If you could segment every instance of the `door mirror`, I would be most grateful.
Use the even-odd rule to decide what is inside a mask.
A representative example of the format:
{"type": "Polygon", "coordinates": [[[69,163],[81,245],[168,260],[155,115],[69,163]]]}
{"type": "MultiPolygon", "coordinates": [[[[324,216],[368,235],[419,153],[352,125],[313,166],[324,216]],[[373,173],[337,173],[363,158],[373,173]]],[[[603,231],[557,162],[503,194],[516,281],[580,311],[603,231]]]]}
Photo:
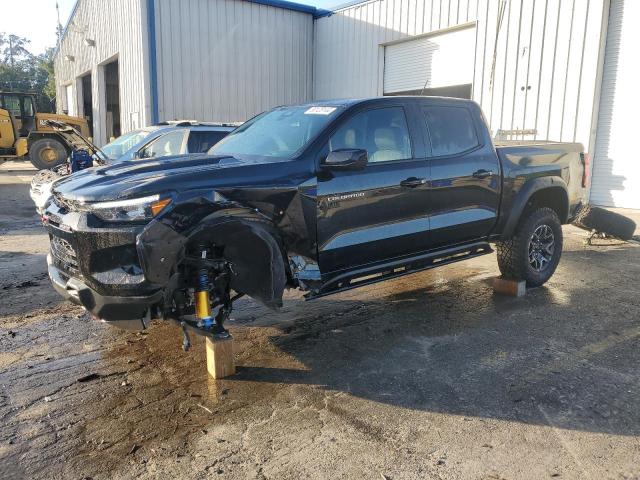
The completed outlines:
{"type": "Polygon", "coordinates": [[[367,165],[368,161],[367,151],[362,149],[341,149],[330,152],[322,164],[326,168],[336,170],[361,170],[367,165]]]}

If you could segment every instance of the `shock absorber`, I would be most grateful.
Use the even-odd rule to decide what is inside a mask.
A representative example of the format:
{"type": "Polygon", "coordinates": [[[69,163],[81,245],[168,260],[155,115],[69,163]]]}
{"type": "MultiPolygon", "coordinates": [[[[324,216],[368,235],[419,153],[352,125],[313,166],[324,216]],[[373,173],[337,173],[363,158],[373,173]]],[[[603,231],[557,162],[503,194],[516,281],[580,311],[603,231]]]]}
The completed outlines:
{"type": "MultiPolygon", "coordinates": [[[[209,293],[209,276],[207,268],[204,267],[198,270],[198,279],[197,286],[195,290],[195,295],[196,317],[197,317],[199,326],[206,328],[212,328],[214,321],[212,316],[209,293]]],[[[206,249],[202,247],[201,254],[201,258],[206,260],[207,253],[206,249]]]]}

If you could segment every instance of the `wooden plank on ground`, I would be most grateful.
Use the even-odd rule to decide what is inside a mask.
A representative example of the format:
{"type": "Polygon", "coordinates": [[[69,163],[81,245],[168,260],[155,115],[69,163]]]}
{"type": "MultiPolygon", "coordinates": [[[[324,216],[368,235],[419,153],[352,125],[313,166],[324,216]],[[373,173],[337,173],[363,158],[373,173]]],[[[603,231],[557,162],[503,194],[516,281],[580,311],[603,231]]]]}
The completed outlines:
{"type": "Polygon", "coordinates": [[[502,278],[503,277],[494,277],[492,280],[492,285],[495,292],[501,294],[516,297],[520,297],[526,295],[526,282],[502,278]]]}
{"type": "Polygon", "coordinates": [[[223,339],[215,339],[208,337],[206,339],[206,347],[207,369],[212,378],[219,379],[236,374],[233,349],[233,338],[230,336],[223,339]]]}

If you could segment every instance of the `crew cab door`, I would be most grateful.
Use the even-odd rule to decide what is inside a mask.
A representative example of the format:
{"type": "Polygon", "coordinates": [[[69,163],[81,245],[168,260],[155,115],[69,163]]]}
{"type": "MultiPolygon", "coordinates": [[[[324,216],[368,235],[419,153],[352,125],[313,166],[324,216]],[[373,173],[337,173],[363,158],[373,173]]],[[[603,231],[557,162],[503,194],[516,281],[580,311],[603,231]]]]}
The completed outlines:
{"type": "Polygon", "coordinates": [[[317,232],[319,265],[321,273],[325,274],[381,262],[429,248],[429,227],[427,198],[429,170],[420,129],[416,124],[420,114],[413,106],[399,101],[396,105],[385,101],[384,106],[371,106],[354,112],[340,124],[331,136],[323,152],[324,158],[331,151],[346,149],[360,149],[368,151],[368,164],[361,170],[332,170],[321,167],[318,177],[317,206],[317,232]]]}
{"type": "Polygon", "coordinates": [[[431,169],[431,176],[429,202],[430,214],[431,248],[439,248],[475,240],[486,237],[497,221],[501,184],[500,164],[485,127],[480,122],[482,118],[479,108],[472,105],[464,105],[438,104],[429,102],[422,105],[422,119],[430,145],[431,155],[429,162],[431,169]]]}

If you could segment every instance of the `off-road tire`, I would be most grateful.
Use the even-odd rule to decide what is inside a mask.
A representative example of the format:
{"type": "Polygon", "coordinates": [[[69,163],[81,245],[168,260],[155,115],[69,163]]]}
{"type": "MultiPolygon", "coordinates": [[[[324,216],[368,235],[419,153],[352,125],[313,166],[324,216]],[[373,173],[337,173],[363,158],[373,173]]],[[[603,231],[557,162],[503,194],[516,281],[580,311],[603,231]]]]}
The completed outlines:
{"type": "Polygon", "coordinates": [[[509,239],[497,243],[497,253],[498,265],[503,277],[519,281],[525,280],[527,287],[537,287],[546,283],[555,271],[561,257],[563,240],[561,223],[555,211],[549,208],[540,208],[524,213],[520,220],[513,236],[509,239]],[[529,262],[529,245],[535,230],[544,225],[550,226],[554,237],[554,250],[550,261],[542,271],[536,271],[529,262]]]}
{"type": "Polygon", "coordinates": [[[573,222],[574,225],[590,231],[594,230],[626,241],[632,238],[636,229],[636,225],[634,221],[622,215],[607,210],[603,208],[586,205],[581,208],[573,222]]]}
{"type": "Polygon", "coordinates": [[[63,144],[58,140],[51,138],[42,138],[34,141],[29,150],[29,158],[32,164],[39,170],[45,169],[49,169],[66,162],[68,155],[67,151],[63,144]]]}

